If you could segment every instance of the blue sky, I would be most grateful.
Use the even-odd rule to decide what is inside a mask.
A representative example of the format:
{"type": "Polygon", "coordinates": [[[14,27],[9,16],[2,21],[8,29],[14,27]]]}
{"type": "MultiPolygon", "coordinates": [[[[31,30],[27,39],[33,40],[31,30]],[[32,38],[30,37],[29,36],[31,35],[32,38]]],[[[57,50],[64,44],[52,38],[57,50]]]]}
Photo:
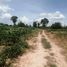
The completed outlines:
{"type": "Polygon", "coordinates": [[[15,15],[19,17],[19,21],[20,20],[26,23],[30,23],[28,24],[32,23],[33,20],[38,20],[39,21],[43,18],[45,17],[49,19],[50,21],[50,23],[57,22],[55,21],[59,22],[58,21],[63,23],[66,24],[67,20],[66,21],[67,17],[67,6],[66,8],[67,4],[67,0],[0,0],[0,5],[1,3],[0,8],[0,15],[1,13],[0,17],[1,15],[0,20],[2,22],[7,21],[4,23],[8,23],[7,18],[9,21],[9,17],[12,17],[10,16],[15,15]],[[3,11],[6,10],[6,12],[3,11]]]}

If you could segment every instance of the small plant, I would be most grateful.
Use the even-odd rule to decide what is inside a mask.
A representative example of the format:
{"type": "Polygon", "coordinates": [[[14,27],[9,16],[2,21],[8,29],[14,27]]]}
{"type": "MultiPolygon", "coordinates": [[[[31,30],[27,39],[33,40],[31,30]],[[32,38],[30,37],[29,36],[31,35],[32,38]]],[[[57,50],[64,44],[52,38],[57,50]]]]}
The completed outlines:
{"type": "Polygon", "coordinates": [[[56,64],[49,64],[50,67],[57,67],[56,64]]]}
{"type": "Polygon", "coordinates": [[[48,42],[47,41],[45,38],[42,38],[42,43],[45,49],[50,49],[51,47],[50,43],[48,42]]]}

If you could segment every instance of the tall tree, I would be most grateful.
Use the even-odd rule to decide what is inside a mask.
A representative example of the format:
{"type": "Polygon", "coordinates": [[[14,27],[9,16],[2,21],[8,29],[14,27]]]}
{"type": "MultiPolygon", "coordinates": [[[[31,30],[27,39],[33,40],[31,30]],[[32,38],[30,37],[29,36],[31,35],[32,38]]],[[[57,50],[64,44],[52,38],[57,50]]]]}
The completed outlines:
{"type": "Polygon", "coordinates": [[[37,27],[37,21],[36,21],[34,22],[33,23],[33,27],[37,27]]]}
{"type": "Polygon", "coordinates": [[[46,26],[49,22],[50,21],[46,18],[45,18],[41,20],[41,23],[43,28],[46,27],[46,26]]]}
{"type": "Polygon", "coordinates": [[[16,24],[18,17],[16,16],[12,16],[11,19],[14,25],[16,25],[16,24]]]}

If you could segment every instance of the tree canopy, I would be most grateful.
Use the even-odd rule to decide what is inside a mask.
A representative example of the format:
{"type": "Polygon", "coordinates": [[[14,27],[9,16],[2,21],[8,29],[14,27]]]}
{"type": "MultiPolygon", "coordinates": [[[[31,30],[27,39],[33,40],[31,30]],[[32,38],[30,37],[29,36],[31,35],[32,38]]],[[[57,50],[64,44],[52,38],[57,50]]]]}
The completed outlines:
{"type": "Polygon", "coordinates": [[[45,18],[41,20],[41,23],[43,28],[46,27],[46,26],[49,22],[50,21],[46,18],[45,18]]]}
{"type": "Polygon", "coordinates": [[[62,26],[60,22],[55,22],[55,23],[51,25],[51,28],[55,29],[59,29],[63,27],[62,26]]]}
{"type": "Polygon", "coordinates": [[[18,17],[16,16],[12,16],[11,19],[14,25],[16,25],[16,24],[18,17]]]}

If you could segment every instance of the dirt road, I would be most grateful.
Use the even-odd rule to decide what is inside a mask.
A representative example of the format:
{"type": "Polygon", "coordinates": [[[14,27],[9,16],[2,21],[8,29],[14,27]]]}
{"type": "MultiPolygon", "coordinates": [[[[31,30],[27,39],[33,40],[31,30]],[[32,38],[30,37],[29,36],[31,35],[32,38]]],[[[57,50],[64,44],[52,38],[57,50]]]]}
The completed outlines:
{"type": "Polygon", "coordinates": [[[29,52],[26,54],[20,57],[17,61],[18,61],[15,65],[15,67],[44,67],[44,66],[46,63],[46,59],[44,59],[45,55],[46,55],[43,47],[41,41],[41,37],[40,32],[37,38],[37,42],[35,43],[30,43],[33,45],[35,44],[36,46],[35,47],[37,48],[32,51],[34,52],[29,52]]]}
{"type": "Polygon", "coordinates": [[[48,66],[48,62],[53,62],[51,63],[55,64],[55,67],[67,67],[67,63],[64,59],[64,56],[60,53],[61,49],[61,48],[56,45],[49,39],[47,35],[43,32],[41,35],[40,32],[36,38],[36,43],[33,42],[31,43],[33,47],[34,44],[36,48],[34,49],[32,50],[34,51],[30,51],[17,59],[17,60],[16,64],[15,62],[13,66],[16,67],[50,67],[52,66],[48,66]],[[51,48],[51,50],[47,49],[49,50],[44,49],[42,45],[42,40],[41,42],[42,38],[42,35],[44,35],[44,38],[47,39],[48,42],[50,42],[51,48]],[[52,54],[54,55],[51,55],[52,54]]]}
{"type": "Polygon", "coordinates": [[[49,39],[49,38],[43,31],[43,35],[44,35],[46,40],[49,42],[51,46],[51,50],[48,51],[50,59],[50,61],[48,58],[48,61],[53,62],[51,63],[55,64],[55,67],[67,67],[67,62],[65,60],[65,56],[61,54],[61,53],[63,49],[56,45],[55,42],[51,41],[51,39],[49,39]],[[54,54],[52,56],[49,54],[54,54]]]}

